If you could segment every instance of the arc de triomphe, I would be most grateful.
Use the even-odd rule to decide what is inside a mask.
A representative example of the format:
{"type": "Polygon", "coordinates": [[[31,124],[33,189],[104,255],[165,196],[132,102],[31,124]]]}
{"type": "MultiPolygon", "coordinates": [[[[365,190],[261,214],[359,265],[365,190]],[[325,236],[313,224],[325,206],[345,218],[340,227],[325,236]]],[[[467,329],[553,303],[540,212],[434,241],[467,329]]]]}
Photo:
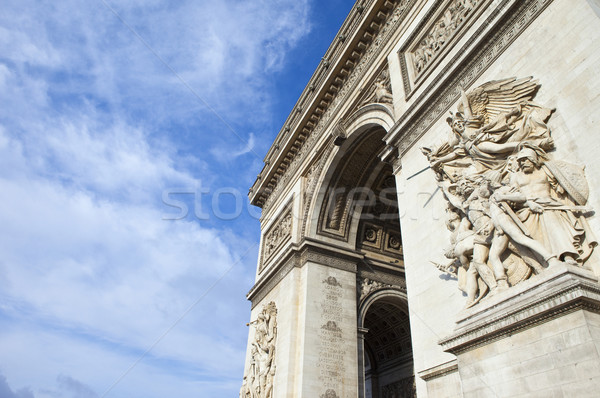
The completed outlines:
{"type": "Polygon", "coordinates": [[[262,208],[261,245],[255,284],[247,295],[252,304],[247,356],[240,397],[513,397],[517,396],[570,397],[596,396],[600,388],[600,258],[595,248],[600,231],[600,120],[600,6],[597,0],[358,0],[265,156],[265,164],[250,192],[251,203],[262,208]]]}

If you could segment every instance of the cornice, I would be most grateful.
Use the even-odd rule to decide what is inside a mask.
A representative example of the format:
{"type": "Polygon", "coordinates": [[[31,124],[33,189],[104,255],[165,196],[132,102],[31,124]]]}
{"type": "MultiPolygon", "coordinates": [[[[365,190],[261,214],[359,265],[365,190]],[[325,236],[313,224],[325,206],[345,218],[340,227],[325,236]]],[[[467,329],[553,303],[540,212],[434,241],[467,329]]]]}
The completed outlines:
{"type": "Polygon", "coordinates": [[[517,286],[523,291],[513,292],[508,291],[504,293],[512,296],[497,303],[487,303],[483,309],[474,309],[474,315],[463,315],[463,319],[458,321],[456,331],[439,342],[446,351],[457,355],[461,353],[489,343],[527,328],[561,317],[568,313],[580,310],[585,310],[600,314],[600,286],[597,280],[590,271],[579,270],[570,265],[563,269],[555,270],[553,275],[540,276],[527,282],[533,286],[517,286]]]}
{"type": "Polygon", "coordinates": [[[362,17],[357,18],[360,6],[356,5],[341,30],[337,41],[341,41],[340,37],[344,37],[344,50],[334,51],[333,48],[339,48],[340,44],[335,41],[311,80],[265,159],[265,166],[248,194],[252,203],[266,210],[274,192],[279,193],[297,171],[305,158],[310,155],[310,150],[323,135],[333,118],[344,104],[348,94],[352,93],[388,43],[388,39],[393,35],[417,0],[379,0],[361,3],[364,8],[360,13],[362,17]],[[327,58],[329,53],[334,58],[327,58]],[[316,80],[320,82],[317,89],[316,80]]]}
{"type": "Polygon", "coordinates": [[[293,268],[301,268],[308,262],[316,263],[329,267],[356,273],[358,265],[363,259],[363,255],[354,251],[350,251],[344,248],[323,244],[315,240],[306,238],[298,245],[292,245],[287,253],[281,259],[278,263],[271,266],[268,273],[262,276],[247,294],[247,299],[252,302],[252,308],[259,304],[269,292],[287,276],[293,268]]]}
{"type": "Polygon", "coordinates": [[[427,381],[444,376],[449,374],[458,372],[458,361],[455,359],[450,361],[422,371],[418,372],[418,376],[424,380],[427,381]]]}

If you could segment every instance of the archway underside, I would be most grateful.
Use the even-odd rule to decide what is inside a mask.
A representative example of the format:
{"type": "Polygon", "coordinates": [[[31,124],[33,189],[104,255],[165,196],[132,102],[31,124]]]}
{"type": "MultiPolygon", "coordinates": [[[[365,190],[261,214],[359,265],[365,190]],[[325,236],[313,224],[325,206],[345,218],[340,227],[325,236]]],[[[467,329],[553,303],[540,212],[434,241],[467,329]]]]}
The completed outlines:
{"type": "Polygon", "coordinates": [[[371,305],[366,314],[364,321],[365,339],[365,398],[386,398],[390,397],[403,398],[415,398],[414,375],[409,317],[399,305],[388,299],[382,298],[371,305]]]}

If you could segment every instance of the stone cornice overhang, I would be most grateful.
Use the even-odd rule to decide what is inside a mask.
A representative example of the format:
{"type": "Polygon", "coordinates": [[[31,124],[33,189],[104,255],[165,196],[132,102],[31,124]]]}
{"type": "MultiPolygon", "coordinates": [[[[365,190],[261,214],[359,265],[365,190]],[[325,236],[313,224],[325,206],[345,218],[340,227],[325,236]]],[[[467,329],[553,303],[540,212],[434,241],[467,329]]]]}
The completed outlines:
{"type": "MultiPolygon", "coordinates": [[[[264,159],[265,165],[248,193],[252,204],[262,208],[267,199],[279,182],[298,153],[311,134],[314,136],[314,130],[323,115],[328,109],[349,76],[366,51],[370,48],[370,44],[398,4],[403,4],[403,17],[415,0],[359,0],[355,5],[307,85],[264,159]]],[[[380,51],[384,45],[376,49],[380,51]]]]}
{"type": "Polygon", "coordinates": [[[343,247],[321,242],[311,238],[305,238],[298,244],[293,244],[289,246],[286,253],[280,257],[276,264],[270,267],[267,273],[260,278],[247,294],[247,299],[251,301],[253,308],[280,282],[286,277],[293,268],[302,268],[308,261],[330,267],[355,273],[361,277],[367,277],[378,282],[393,284],[405,291],[404,268],[394,269],[384,264],[367,258],[363,253],[343,247]]]}
{"type": "Polygon", "coordinates": [[[400,116],[395,124],[384,138],[388,145],[380,155],[381,159],[391,163],[395,157],[402,157],[451,107],[460,97],[460,89],[471,87],[495,60],[504,52],[553,0],[500,0],[494,9],[472,35],[471,39],[465,43],[437,74],[439,78],[420,90],[421,94],[413,101],[411,106],[400,116]]]}
{"type": "Polygon", "coordinates": [[[600,310],[600,288],[593,272],[579,267],[565,264],[556,266],[508,290],[481,303],[474,307],[459,314],[456,330],[449,336],[438,341],[445,351],[456,355],[500,339],[536,325],[556,319],[574,311],[583,310],[598,314],[600,310]]]}
{"type": "Polygon", "coordinates": [[[309,261],[330,267],[356,273],[358,272],[358,265],[364,261],[364,255],[355,251],[329,244],[324,244],[314,239],[306,238],[298,244],[293,244],[285,255],[251,288],[247,295],[247,299],[251,301],[253,309],[294,267],[302,267],[309,261]]]}

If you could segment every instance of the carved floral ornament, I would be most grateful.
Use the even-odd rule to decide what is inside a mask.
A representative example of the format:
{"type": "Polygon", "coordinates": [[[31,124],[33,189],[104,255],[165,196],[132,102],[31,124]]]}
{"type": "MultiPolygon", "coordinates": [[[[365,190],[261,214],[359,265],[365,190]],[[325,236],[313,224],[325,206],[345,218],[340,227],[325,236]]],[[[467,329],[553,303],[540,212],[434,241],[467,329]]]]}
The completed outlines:
{"type": "Polygon", "coordinates": [[[265,305],[255,320],[249,323],[255,330],[254,339],[252,343],[250,364],[243,378],[243,383],[239,393],[240,398],[272,398],[273,394],[273,380],[275,373],[275,349],[277,334],[277,310],[274,301],[265,305]]]}
{"type": "Polygon", "coordinates": [[[462,95],[459,106],[447,119],[449,126],[448,137],[438,145],[420,149],[427,157],[447,203],[447,227],[452,233],[444,255],[451,261],[446,264],[436,264],[440,270],[457,275],[459,289],[467,293],[467,307],[477,304],[482,298],[507,289],[559,263],[585,266],[597,243],[586,219],[593,211],[586,205],[589,191],[583,168],[565,161],[553,159],[551,155],[555,148],[548,122],[554,111],[532,101],[540,86],[532,77],[520,79],[512,78],[488,82],[462,95]]]}

